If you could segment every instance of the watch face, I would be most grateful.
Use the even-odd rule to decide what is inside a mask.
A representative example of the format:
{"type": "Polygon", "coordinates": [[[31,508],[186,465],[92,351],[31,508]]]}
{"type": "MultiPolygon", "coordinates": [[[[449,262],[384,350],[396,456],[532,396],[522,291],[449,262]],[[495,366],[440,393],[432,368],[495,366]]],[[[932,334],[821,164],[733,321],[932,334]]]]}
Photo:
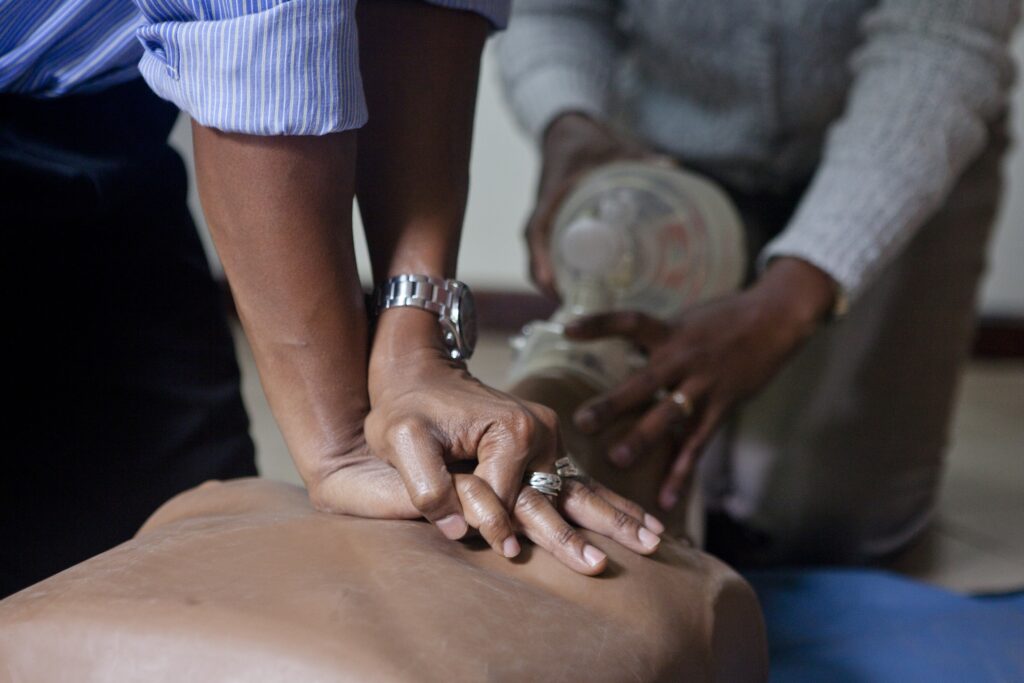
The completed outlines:
{"type": "Polygon", "coordinates": [[[463,356],[468,359],[472,354],[477,342],[477,322],[474,297],[468,287],[462,286],[457,306],[454,312],[453,321],[457,327],[461,341],[463,356]]]}

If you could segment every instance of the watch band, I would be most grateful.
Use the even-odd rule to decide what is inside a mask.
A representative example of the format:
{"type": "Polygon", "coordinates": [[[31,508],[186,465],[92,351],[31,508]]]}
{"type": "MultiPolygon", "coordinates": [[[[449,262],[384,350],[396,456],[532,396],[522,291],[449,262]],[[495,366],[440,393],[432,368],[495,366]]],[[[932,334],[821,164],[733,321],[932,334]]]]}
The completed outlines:
{"type": "Polygon", "coordinates": [[[377,288],[375,295],[375,307],[377,312],[396,307],[415,307],[437,313],[440,318],[450,318],[450,314],[456,295],[455,289],[448,281],[428,276],[415,274],[402,274],[389,279],[377,288]]]}

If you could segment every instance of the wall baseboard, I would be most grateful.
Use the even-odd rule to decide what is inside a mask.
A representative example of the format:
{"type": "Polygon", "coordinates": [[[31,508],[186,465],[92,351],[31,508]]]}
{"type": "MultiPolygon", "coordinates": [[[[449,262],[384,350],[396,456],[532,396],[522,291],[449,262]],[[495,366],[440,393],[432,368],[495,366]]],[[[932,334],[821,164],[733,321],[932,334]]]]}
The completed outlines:
{"type": "Polygon", "coordinates": [[[1024,316],[1000,315],[982,315],[978,321],[972,349],[972,355],[977,358],[996,359],[1024,359],[1024,316]]]}
{"type": "MultiPolygon", "coordinates": [[[[553,302],[537,294],[523,292],[492,290],[475,292],[478,314],[479,327],[482,331],[499,332],[511,334],[517,332],[530,321],[547,319],[557,307],[553,302]]],[[[1006,315],[983,315],[979,317],[972,349],[972,357],[980,359],[1024,359],[1024,316],[1006,315]]],[[[226,304],[231,312],[235,313],[233,302],[227,285],[222,282],[226,304]]]]}

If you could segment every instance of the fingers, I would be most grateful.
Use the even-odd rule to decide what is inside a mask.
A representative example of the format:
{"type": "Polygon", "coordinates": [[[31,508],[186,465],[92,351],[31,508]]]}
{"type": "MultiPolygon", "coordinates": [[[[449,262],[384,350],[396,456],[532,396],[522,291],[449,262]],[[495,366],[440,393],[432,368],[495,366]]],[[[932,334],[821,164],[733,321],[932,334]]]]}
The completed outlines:
{"type": "Polygon", "coordinates": [[[596,532],[614,540],[637,553],[647,555],[656,551],[661,540],[655,531],[644,526],[642,514],[638,517],[618,508],[585,483],[574,479],[568,479],[563,482],[563,487],[559,502],[561,508],[570,519],[580,526],[596,532]]]}
{"type": "Polygon", "coordinates": [[[454,478],[456,488],[469,525],[479,530],[483,537],[495,551],[507,558],[512,558],[518,555],[521,549],[515,535],[509,515],[499,499],[488,485],[477,476],[466,474],[457,474],[454,478]]]}
{"type": "Polygon", "coordinates": [[[559,457],[561,448],[557,414],[549,407],[527,401],[521,401],[522,410],[508,413],[503,422],[494,426],[481,438],[477,448],[478,465],[473,473],[488,483],[507,508],[511,511],[521,490],[528,463],[535,467],[543,465],[553,466],[554,461],[559,457]]]}
{"type": "Polygon", "coordinates": [[[686,416],[678,404],[669,397],[660,401],[649,410],[625,437],[609,449],[608,457],[618,467],[628,467],[635,463],[638,457],[669,437],[668,431],[674,425],[685,422],[686,416]]]}
{"type": "Polygon", "coordinates": [[[524,534],[532,541],[549,552],[569,568],[586,575],[595,575],[600,573],[607,567],[607,556],[603,551],[592,545],[562,517],[546,497],[529,486],[523,488],[517,500],[514,512],[515,519],[524,534]]]}
{"type": "Polygon", "coordinates": [[[443,446],[431,435],[428,426],[415,420],[407,420],[390,425],[385,434],[385,446],[377,454],[398,470],[413,505],[424,517],[434,523],[447,538],[455,540],[464,536],[468,528],[454,484],[451,473],[447,469],[443,456],[443,446]]]}
{"type": "Polygon", "coordinates": [[[564,198],[574,186],[577,178],[572,176],[555,189],[542,194],[538,199],[537,205],[528,222],[525,233],[530,255],[531,276],[539,288],[547,295],[557,300],[558,296],[551,257],[551,233],[554,220],[564,198]]]}
{"type": "Polygon", "coordinates": [[[670,328],[666,323],[638,311],[619,311],[582,317],[565,325],[565,335],[573,339],[584,340],[612,336],[628,339],[646,350],[663,342],[670,333],[670,328]]]}
{"type": "Polygon", "coordinates": [[[575,426],[584,433],[593,433],[605,426],[613,419],[625,413],[638,408],[650,401],[651,397],[663,386],[664,381],[656,368],[649,366],[625,380],[615,388],[584,403],[575,413],[573,417],[575,426]]]}
{"type": "Polygon", "coordinates": [[[719,414],[712,409],[708,409],[702,416],[694,431],[688,435],[660,490],[658,501],[661,508],[667,511],[672,510],[678,503],[680,494],[693,470],[694,465],[708,441],[714,433],[719,423],[719,414]]]}
{"type": "Polygon", "coordinates": [[[512,436],[508,434],[484,437],[477,449],[478,463],[472,474],[486,483],[501,502],[506,510],[512,510],[522,485],[528,453],[527,449],[517,447],[512,436]]]}
{"type": "Polygon", "coordinates": [[[584,482],[599,495],[615,507],[635,518],[642,521],[644,526],[660,535],[665,531],[665,526],[660,520],[645,511],[641,505],[621,495],[592,479],[588,479],[584,482]]]}
{"type": "Polygon", "coordinates": [[[527,241],[530,252],[530,277],[542,294],[556,301],[560,299],[557,289],[553,266],[550,255],[550,249],[545,238],[544,244],[540,244],[543,238],[530,236],[527,241]]]}

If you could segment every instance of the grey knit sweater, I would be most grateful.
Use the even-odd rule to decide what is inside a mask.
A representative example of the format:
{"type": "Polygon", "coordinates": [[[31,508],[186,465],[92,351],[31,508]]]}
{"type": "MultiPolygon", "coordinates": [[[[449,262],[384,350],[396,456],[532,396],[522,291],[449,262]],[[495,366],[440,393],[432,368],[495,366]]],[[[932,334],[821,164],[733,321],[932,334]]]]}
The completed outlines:
{"type": "Polygon", "coordinates": [[[988,125],[1004,110],[1013,70],[1007,42],[1020,13],[1020,0],[516,0],[510,25],[500,44],[500,61],[508,98],[524,128],[537,137],[560,112],[579,111],[620,123],[651,144],[747,190],[787,190],[812,181],[788,227],[761,253],[761,263],[779,254],[800,257],[830,273],[853,300],[943,202],[958,176],[986,144],[988,125]]]}

